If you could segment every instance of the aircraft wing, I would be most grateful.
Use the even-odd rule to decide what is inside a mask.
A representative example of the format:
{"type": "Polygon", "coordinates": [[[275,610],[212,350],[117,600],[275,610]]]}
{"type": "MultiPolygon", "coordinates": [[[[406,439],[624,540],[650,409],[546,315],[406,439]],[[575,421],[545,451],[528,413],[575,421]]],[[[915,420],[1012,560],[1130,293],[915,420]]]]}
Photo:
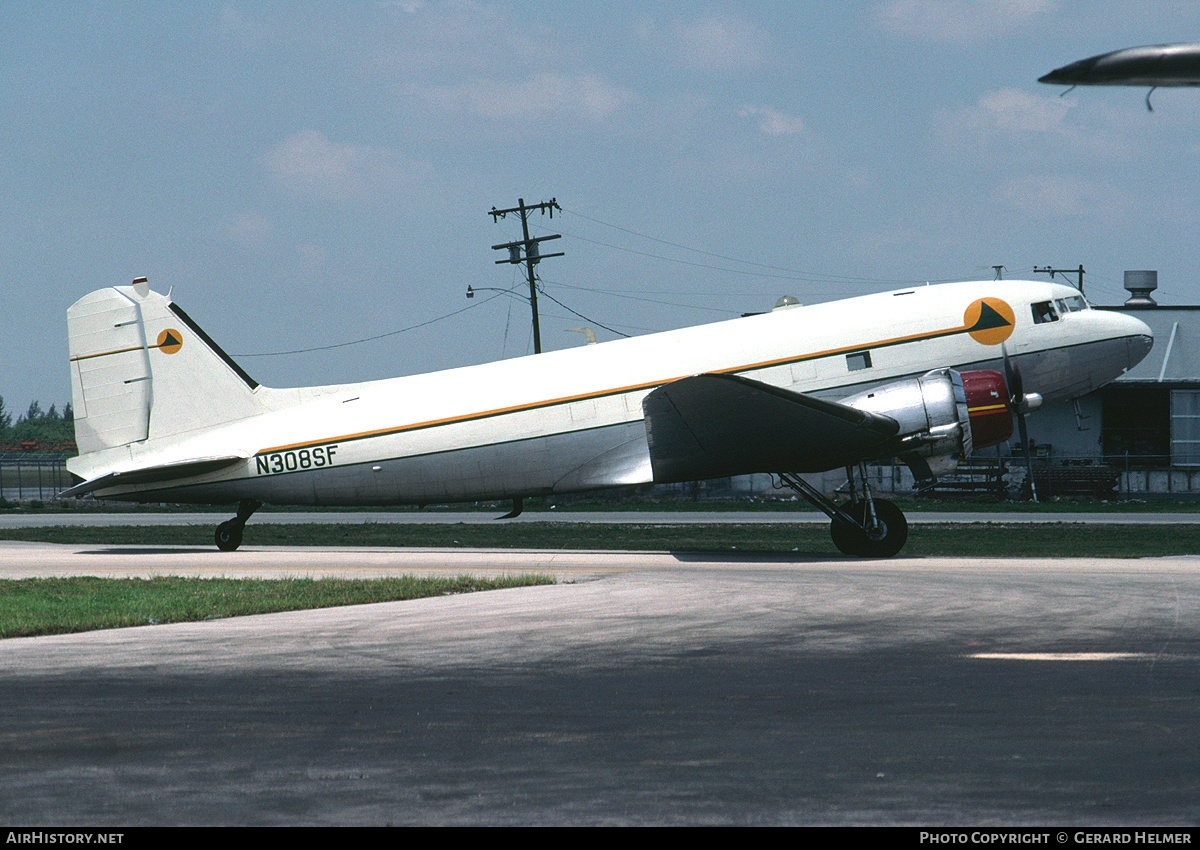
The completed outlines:
{"type": "Polygon", "coordinates": [[[192,477],[224,468],[246,460],[249,455],[227,455],[192,459],[107,473],[81,483],[59,493],[58,498],[68,498],[78,496],[109,487],[156,483],[192,477]]]}
{"type": "Polygon", "coordinates": [[[869,458],[901,429],[894,418],[785,390],[735,375],[702,374],[671,382],[652,391],[642,402],[655,482],[677,482],[760,472],[814,472],[837,468],[869,458]]]}

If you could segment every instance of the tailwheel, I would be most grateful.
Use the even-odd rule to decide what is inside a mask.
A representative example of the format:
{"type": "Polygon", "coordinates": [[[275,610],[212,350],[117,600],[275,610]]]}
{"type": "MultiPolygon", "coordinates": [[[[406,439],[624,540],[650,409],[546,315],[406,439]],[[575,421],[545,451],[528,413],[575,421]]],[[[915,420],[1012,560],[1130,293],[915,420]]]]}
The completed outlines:
{"type": "Polygon", "coordinates": [[[215,541],[218,548],[222,551],[234,551],[239,547],[243,539],[244,523],[235,519],[222,522],[217,528],[215,534],[215,541]]]}
{"type": "Polygon", "coordinates": [[[840,506],[840,510],[855,521],[850,522],[840,516],[834,516],[830,530],[833,541],[838,549],[845,554],[858,557],[883,558],[895,556],[905,544],[907,539],[907,523],[902,511],[891,502],[881,499],[872,499],[874,516],[873,520],[867,516],[867,501],[848,502],[840,506]]]}
{"type": "Polygon", "coordinates": [[[246,522],[255,511],[262,506],[262,503],[252,499],[245,499],[240,502],[236,518],[220,523],[215,532],[215,543],[220,551],[234,551],[241,545],[246,522]]]}

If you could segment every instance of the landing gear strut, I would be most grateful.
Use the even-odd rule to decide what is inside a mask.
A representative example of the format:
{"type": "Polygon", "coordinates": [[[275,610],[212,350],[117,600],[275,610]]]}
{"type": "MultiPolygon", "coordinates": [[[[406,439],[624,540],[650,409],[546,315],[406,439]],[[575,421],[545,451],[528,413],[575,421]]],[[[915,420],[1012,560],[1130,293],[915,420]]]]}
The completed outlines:
{"type": "Polygon", "coordinates": [[[831,519],[830,533],[834,543],[842,553],[856,557],[885,558],[895,556],[907,541],[907,523],[903,514],[897,506],[889,501],[872,497],[866,478],[865,464],[859,464],[859,471],[862,493],[861,498],[855,488],[853,468],[847,467],[847,475],[850,486],[850,500],[837,507],[796,474],[781,472],[780,477],[784,484],[797,492],[831,519]]]}
{"type": "Polygon", "coordinates": [[[245,524],[252,514],[263,504],[253,499],[245,499],[240,502],[236,517],[220,524],[217,528],[215,534],[215,541],[218,548],[222,551],[234,551],[239,547],[242,541],[245,524]]]}

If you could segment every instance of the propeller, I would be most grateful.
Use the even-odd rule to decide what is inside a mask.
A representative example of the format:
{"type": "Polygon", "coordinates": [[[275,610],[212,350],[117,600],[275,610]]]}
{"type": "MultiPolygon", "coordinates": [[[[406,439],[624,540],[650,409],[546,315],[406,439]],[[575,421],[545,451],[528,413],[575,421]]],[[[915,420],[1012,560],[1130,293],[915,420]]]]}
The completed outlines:
{"type": "Polygon", "coordinates": [[[1028,478],[1033,503],[1038,501],[1034,478],[1032,454],[1025,417],[1031,406],[1026,399],[1020,367],[1010,362],[1006,347],[1002,342],[1002,354],[1005,371],[1006,384],[1008,388],[1010,404],[1017,418],[1018,434],[1026,460],[1028,478]]]}

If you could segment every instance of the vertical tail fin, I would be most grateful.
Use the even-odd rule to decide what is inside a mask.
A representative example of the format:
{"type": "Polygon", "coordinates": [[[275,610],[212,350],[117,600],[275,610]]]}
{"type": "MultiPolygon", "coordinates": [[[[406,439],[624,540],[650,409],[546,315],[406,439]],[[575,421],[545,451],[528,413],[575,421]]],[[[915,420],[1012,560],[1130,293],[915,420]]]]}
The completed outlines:
{"type": "Polygon", "coordinates": [[[172,436],[240,419],[263,410],[256,393],[260,386],[210,339],[178,306],[139,279],[132,286],[101,289],[82,298],[67,310],[76,442],[82,454],[155,438],[172,436]]]}

